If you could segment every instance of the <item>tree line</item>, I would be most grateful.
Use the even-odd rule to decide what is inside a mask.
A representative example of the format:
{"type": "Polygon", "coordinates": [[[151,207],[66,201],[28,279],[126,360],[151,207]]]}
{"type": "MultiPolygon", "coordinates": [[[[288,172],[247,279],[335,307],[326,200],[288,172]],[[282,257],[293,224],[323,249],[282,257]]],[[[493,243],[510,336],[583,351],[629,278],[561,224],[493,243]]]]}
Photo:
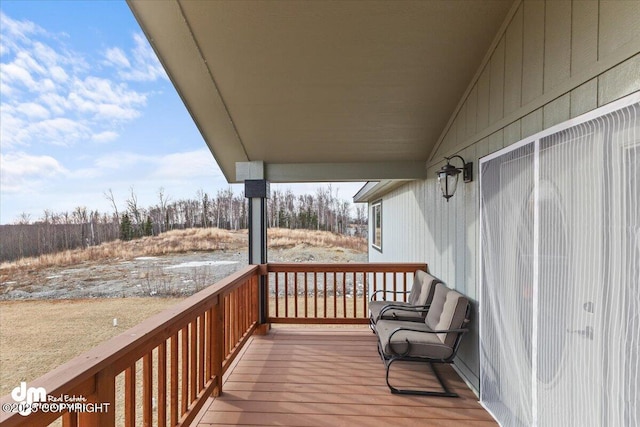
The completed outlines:
{"type": "MultiPolygon", "coordinates": [[[[141,206],[133,187],[124,203],[124,209],[120,209],[112,190],[105,191],[104,196],[111,204],[112,212],[101,212],[81,206],[72,211],[56,212],[45,210],[40,218],[34,220],[27,214],[22,214],[14,224],[0,226],[0,261],[12,261],[23,257],[36,256],[65,250],[92,246],[117,239],[130,240],[144,236],[155,235],[171,230],[199,227],[215,227],[228,230],[246,229],[248,225],[248,203],[243,192],[236,194],[231,187],[219,191],[213,196],[202,190],[198,191],[195,198],[174,200],[161,187],[157,194],[157,203],[147,207],[141,206]]],[[[322,230],[343,234],[366,235],[366,206],[357,204],[353,210],[351,203],[340,199],[332,187],[318,188],[314,194],[295,195],[291,190],[272,190],[267,202],[268,227],[322,230]]]]}

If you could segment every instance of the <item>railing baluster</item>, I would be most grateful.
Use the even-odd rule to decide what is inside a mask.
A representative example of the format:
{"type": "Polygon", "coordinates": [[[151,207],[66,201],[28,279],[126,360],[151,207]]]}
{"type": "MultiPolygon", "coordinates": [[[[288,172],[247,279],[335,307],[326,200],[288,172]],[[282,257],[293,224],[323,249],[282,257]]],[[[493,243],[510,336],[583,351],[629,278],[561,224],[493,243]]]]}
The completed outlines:
{"type": "Polygon", "coordinates": [[[166,370],[167,366],[167,356],[166,358],[167,348],[166,341],[163,341],[158,348],[158,427],[166,427],[167,380],[166,370]]]}
{"type": "Polygon", "coordinates": [[[171,364],[171,392],[170,415],[170,424],[172,427],[176,425],[179,417],[178,408],[179,404],[178,387],[179,376],[178,375],[179,364],[178,355],[178,345],[179,337],[177,331],[171,338],[170,362],[171,364]]]}
{"type": "Polygon", "coordinates": [[[383,299],[387,300],[387,275],[384,271],[382,274],[383,282],[383,299]]]}
{"type": "Polygon", "coordinates": [[[223,345],[222,356],[223,360],[225,359],[230,350],[231,332],[229,327],[230,323],[230,299],[229,295],[225,295],[223,300],[224,302],[224,308],[222,312],[224,317],[223,318],[223,345]]]}
{"type": "Polygon", "coordinates": [[[232,302],[231,309],[231,317],[230,324],[233,331],[232,340],[231,339],[229,355],[233,349],[239,338],[239,329],[237,320],[238,318],[238,292],[234,290],[231,294],[231,304],[232,302]]]}
{"type": "Polygon", "coordinates": [[[288,272],[284,272],[284,303],[285,317],[289,317],[288,313],[289,313],[288,301],[289,281],[288,272]]]}
{"type": "Polygon", "coordinates": [[[327,291],[327,273],[325,270],[323,273],[323,317],[326,318],[327,316],[327,298],[328,300],[327,291]]]}
{"type": "Polygon", "coordinates": [[[294,272],[294,314],[297,319],[298,317],[298,273],[294,272]]]}
{"type": "Polygon", "coordinates": [[[152,398],[152,388],[153,378],[152,371],[153,365],[151,353],[147,353],[143,358],[143,386],[142,391],[143,395],[142,399],[143,403],[143,422],[144,426],[151,426],[153,422],[152,415],[153,415],[152,398]]]}
{"type": "Polygon", "coordinates": [[[374,271],[373,274],[373,291],[372,295],[378,290],[377,285],[377,275],[374,271]]]}
{"type": "MultiPolygon", "coordinates": [[[[260,278],[254,277],[251,281],[251,285],[249,286],[251,297],[251,316],[250,314],[251,323],[258,320],[258,318],[260,311],[260,301],[258,301],[258,289],[260,286],[260,278]]],[[[266,296],[267,298],[266,303],[269,308],[269,292],[266,296]]],[[[267,311],[267,315],[269,314],[267,311]]]]}
{"type": "Polygon", "coordinates": [[[125,427],[131,427],[135,426],[136,393],[135,386],[136,388],[136,366],[134,362],[130,367],[125,370],[125,382],[124,389],[125,395],[124,400],[125,408],[124,417],[125,427]]]}
{"type": "Polygon", "coordinates": [[[275,317],[279,317],[279,273],[276,272],[274,276],[275,276],[275,317]]]}
{"type": "Polygon", "coordinates": [[[307,318],[308,316],[308,273],[304,273],[304,317],[307,318]]]}
{"type": "Polygon", "coordinates": [[[395,300],[397,300],[397,274],[394,271],[393,276],[393,289],[394,293],[396,296],[394,299],[395,300]]]}
{"type": "Polygon", "coordinates": [[[189,374],[190,380],[190,395],[189,404],[195,401],[197,393],[197,357],[198,353],[197,330],[197,318],[190,323],[190,347],[189,351],[190,355],[190,370],[189,374]]]}
{"type": "Polygon", "coordinates": [[[198,341],[198,348],[199,352],[198,357],[198,392],[204,389],[205,385],[205,368],[204,370],[205,362],[205,318],[204,314],[198,317],[198,330],[199,334],[198,341]]]}
{"type": "MultiPolygon", "coordinates": [[[[365,272],[363,272],[362,275],[362,296],[363,304],[362,304],[364,316],[366,317],[369,313],[369,283],[367,278],[370,276],[365,272]]],[[[375,289],[375,284],[373,286],[375,289]]]]}
{"type": "Polygon", "coordinates": [[[181,348],[182,352],[181,357],[181,410],[180,414],[181,416],[187,412],[189,391],[189,343],[188,324],[181,332],[181,348]]]}
{"type": "MultiPolygon", "coordinates": [[[[357,319],[357,272],[354,272],[353,275],[353,317],[357,319]]],[[[363,275],[365,274],[364,272],[363,275]]]]}
{"type": "Polygon", "coordinates": [[[336,318],[337,316],[337,278],[335,270],[333,273],[333,292],[334,296],[333,301],[333,317],[336,318]]]}
{"type": "Polygon", "coordinates": [[[224,318],[224,302],[219,297],[217,302],[212,308],[212,361],[211,372],[213,377],[215,377],[215,385],[213,391],[213,396],[216,397],[222,394],[222,378],[224,353],[224,326],[223,322],[224,318]]]}
{"type": "Polygon", "coordinates": [[[211,308],[205,312],[205,342],[202,343],[205,347],[205,356],[204,377],[206,382],[211,379],[211,366],[212,348],[211,344],[212,336],[211,308]]]}
{"type": "Polygon", "coordinates": [[[404,280],[404,285],[403,290],[404,294],[404,300],[402,301],[406,302],[408,297],[407,290],[408,276],[408,272],[404,272],[403,274],[404,280]]]}
{"type": "Polygon", "coordinates": [[[346,318],[347,316],[347,291],[346,284],[347,280],[346,276],[346,272],[342,272],[342,289],[343,309],[343,316],[341,317],[346,318]]]}
{"type": "Polygon", "coordinates": [[[314,317],[319,317],[318,312],[318,286],[317,273],[318,272],[314,271],[314,279],[313,283],[314,291],[314,317]]]}
{"type": "Polygon", "coordinates": [[[244,310],[241,310],[242,316],[242,330],[246,330],[247,329],[249,324],[249,320],[248,315],[249,313],[246,307],[250,307],[250,300],[248,297],[248,291],[244,287],[240,289],[241,295],[241,307],[245,308],[244,310]]]}

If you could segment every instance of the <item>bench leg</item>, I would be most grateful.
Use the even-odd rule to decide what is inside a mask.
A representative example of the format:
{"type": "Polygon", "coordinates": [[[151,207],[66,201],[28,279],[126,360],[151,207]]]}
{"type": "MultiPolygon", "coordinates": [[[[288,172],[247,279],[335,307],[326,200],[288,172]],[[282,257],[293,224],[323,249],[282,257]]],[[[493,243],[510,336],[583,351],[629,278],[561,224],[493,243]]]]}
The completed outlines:
{"type": "Polygon", "coordinates": [[[431,362],[427,362],[430,366],[443,391],[414,390],[412,389],[399,389],[391,385],[389,381],[389,373],[391,365],[396,361],[404,359],[400,358],[393,358],[385,360],[386,370],[386,382],[392,394],[398,394],[443,397],[459,397],[459,395],[448,389],[444,381],[431,362]]]}

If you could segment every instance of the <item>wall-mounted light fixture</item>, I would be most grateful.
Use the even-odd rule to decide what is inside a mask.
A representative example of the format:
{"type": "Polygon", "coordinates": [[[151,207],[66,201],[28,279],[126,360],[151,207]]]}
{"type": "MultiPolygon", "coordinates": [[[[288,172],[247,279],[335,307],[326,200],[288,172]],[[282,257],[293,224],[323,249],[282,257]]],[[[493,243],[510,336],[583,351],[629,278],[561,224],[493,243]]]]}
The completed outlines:
{"type": "Polygon", "coordinates": [[[448,201],[453,196],[456,190],[458,180],[458,176],[462,171],[463,175],[463,181],[466,183],[472,181],[472,173],[473,169],[472,162],[465,162],[463,158],[459,155],[455,155],[450,157],[445,157],[448,163],[437,172],[438,180],[440,184],[443,196],[448,201]],[[463,167],[457,168],[450,164],[450,160],[454,158],[458,158],[463,162],[463,167]]]}

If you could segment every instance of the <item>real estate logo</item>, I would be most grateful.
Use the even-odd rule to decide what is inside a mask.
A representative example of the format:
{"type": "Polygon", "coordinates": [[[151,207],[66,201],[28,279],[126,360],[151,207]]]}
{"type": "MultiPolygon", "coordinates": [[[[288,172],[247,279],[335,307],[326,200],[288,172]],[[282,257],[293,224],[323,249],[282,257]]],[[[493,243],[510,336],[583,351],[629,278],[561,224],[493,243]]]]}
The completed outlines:
{"type": "Polygon", "coordinates": [[[10,394],[15,403],[2,403],[2,411],[7,412],[18,413],[23,416],[27,416],[34,412],[62,413],[67,412],[75,412],[104,413],[108,412],[111,403],[107,402],[103,403],[88,402],[84,396],[66,395],[55,396],[49,395],[44,387],[27,387],[26,382],[21,382],[19,386],[14,388],[10,394]]]}
{"type": "MultiPolygon", "coordinates": [[[[15,409],[10,412],[15,412],[15,410],[21,415],[26,416],[32,412],[35,405],[34,404],[47,401],[47,393],[44,387],[31,387],[27,388],[26,382],[21,382],[20,385],[12,390],[11,396],[16,403],[14,407],[8,409],[15,409]]],[[[3,405],[3,410],[5,410],[3,405]]]]}

